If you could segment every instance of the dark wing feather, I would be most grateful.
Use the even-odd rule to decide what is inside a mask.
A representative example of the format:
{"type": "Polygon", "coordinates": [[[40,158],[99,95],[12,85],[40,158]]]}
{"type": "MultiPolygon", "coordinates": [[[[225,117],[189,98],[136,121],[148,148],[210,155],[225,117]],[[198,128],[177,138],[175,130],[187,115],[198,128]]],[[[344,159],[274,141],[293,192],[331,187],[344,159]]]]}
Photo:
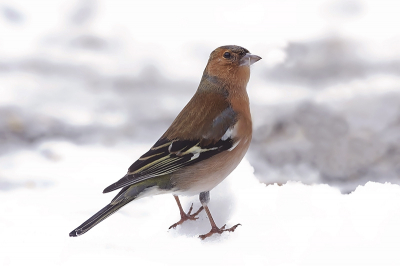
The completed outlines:
{"type": "Polygon", "coordinates": [[[209,139],[218,139],[222,137],[228,129],[234,125],[236,125],[235,124],[237,120],[237,115],[234,110],[230,107],[228,107],[219,115],[213,120],[212,127],[210,130],[208,130],[204,137],[204,138],[209,139]]]}
{"type": "Polygon", "coordinates": [[[207,130],[203,139],[195,140],[170,140],[163,138],[157,141],[153,147],[129,167],[128,172],[125,176],[115,183],[106,188],[103,192],[105,193],[134,184],[150,178],[172,173],[182,168],[199,162],[209,158],[221,152],[229,149],[233,146],[234,142],[232,138],[224,136],[226,131],[234,126],[236,122],[236,113],[229,107],[214,119],[211,128],[207,130]]]}

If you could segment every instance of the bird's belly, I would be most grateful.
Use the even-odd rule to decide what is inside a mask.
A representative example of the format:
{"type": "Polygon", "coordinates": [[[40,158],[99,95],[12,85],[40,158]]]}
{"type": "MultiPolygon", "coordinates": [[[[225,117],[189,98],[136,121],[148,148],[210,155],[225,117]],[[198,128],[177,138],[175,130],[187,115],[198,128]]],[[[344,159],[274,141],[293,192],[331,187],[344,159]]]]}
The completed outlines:
{"type": "Polygon", "coordinates": [[[176,192],[173,194],[182,195],[195,195],[212,189],[225,179],[237,166],[244,156],[249,146],[250,140],[240,142],[236,148],[231,151],[225,151],[213,157],[213,160],[206,160],[182,169],[176,172],[171,177],[171,181],[175,186],[176,192]]]}

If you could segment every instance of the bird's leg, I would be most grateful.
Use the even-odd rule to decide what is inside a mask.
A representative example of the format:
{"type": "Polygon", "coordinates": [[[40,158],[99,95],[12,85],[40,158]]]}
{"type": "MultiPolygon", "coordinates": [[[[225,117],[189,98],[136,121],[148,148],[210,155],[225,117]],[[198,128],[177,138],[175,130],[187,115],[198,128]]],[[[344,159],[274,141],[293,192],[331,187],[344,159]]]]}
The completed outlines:
{"type": "Polygon", "coordinates": [[[208,191],[206,192],[202,192],[200,195],[200,200],[206,212],[210,222],[212,228],[211,229],[209,233],[202,235],[199,236],[202,240],[214,234],[215,233],[221,234],[225,231],[234,232],[234,231],[240,224],[235,225],[230,228],[226,229],[225,230],[226,225],[225,225],[220,228],[217,227],[207,205],[207,202],[208,204],[210,197],[209,198],[209,193],[208,191]]]}
{"type": "Polygon", "coordinates": [[[186,213],[184,212],[182,207],[178,196],[174,195],[174,197],[176,201],[180,211],[181,219],[176,223],[170,226],[169,229],[174,228],[178,225],[179,225],[186,221],[187,220],[194,220],[198,219],[197,215],[203,210],[203,206],[200,207],[198,211],[193,214],[191,214],[191,212],[193,208],[193,202],[192,204],[188,212],[189,213],[186,213]]]}
{"type": "Polygon", "coordinates": [[[207,206],[204,206],[204,208],[210,221],[211,227],[212,227],[209,233],[202,235],[199,236],[202,240],[214,234],[215,233],[221,234],[226,231],[233,232],[241,224],[237,224],[233,226],[230,228],[226,229],[226,224],[220,228],[217,227],[207,206]]]}

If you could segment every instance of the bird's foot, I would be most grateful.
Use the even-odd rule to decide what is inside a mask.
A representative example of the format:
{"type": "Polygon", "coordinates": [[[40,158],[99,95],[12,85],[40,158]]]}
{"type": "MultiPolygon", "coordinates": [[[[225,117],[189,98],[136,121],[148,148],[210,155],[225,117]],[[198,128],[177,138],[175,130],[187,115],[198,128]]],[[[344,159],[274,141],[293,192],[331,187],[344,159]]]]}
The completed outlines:
{"type": "Polygon", "coordinates": [[[192,204],[188,212],[188,213],[181,212],[181,220],[176,223],[170,226],[169,229],[174,228],[178,225],[179,225],[186,221],[187,220],[197,220],[198,218],[199,217],[195,217],[203,210],[203,206],[200,207],[198,211],[192,214],[191,213],[191,212],[193,208],[193,204],[192,204]]]}
{"type": "Polygon", "coordinates": [[[221,234],[226,231],[233,232],[234,232],[237,227],[242,224],[238,224],[231,227],[232,228],[225,229],[226,225],[220,228],[216,227],[212,227],[211,231],[209,233],[202,235],[199,236],[199,239],[200,237],[203,241],[206,238],[211,236],[216,233],[221,234]]]}

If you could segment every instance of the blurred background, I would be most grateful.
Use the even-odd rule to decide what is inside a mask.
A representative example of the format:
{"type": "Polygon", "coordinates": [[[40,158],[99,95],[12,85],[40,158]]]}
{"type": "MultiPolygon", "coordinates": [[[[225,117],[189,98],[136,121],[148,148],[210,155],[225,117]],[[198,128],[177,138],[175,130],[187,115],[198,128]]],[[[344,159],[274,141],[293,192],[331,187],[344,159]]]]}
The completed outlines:
{"type": "MultiPolygon", "coordinates": [[[[252,66],[252,74],[248,87],[254,124],[254,138],[247,156],[260,182],[282,184],[289,180],[297,180],[307,184],[324,183],[337,187],[346,194],[369,181],[400,183],[400,30],[400,4],[396,1],[355,0],[215,1],[184,2],[176,1],[144,1],[100,0],[68,1],[64,0],[32,1],[0,1],[0,193],[24,187],[50,186],[55,183],[64,181],[56,175],[41,174],[50,166],[57,170],[57,164],[71,156],[63,148],[67,143],[78,146],[81,151],[101,146],[108,150],[129,149],[138,144],[150,147],[166,129],[196,90],[211,51],[222,45],[233,44],[243,46],[264,59],[252,66]]],[[[122,176],[129,165],[103,182],[105,186],[122,176]]],[[[132,156],[125,159],[131,163],[138,157],[132,150],[132,156]]],[[[81,161],[89,163],[97,158],[84,157],[81,161]]]]}

